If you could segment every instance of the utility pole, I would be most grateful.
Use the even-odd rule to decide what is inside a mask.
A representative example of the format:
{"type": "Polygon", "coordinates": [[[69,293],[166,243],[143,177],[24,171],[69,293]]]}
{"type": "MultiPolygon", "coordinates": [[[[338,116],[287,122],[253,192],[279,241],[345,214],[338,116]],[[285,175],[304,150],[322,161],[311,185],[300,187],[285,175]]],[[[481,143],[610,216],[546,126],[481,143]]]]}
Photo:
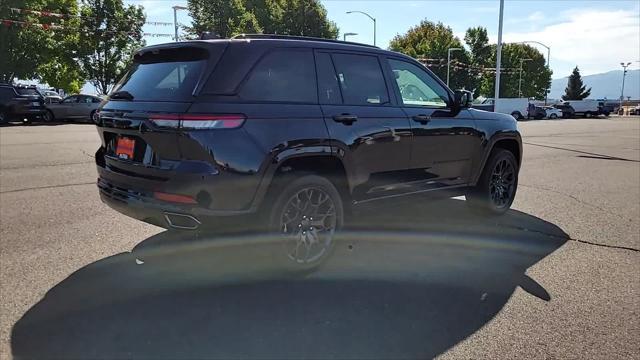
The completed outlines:
{"type": "Polygon", "coordinates": [[[496,64],[495,88],[494,101],[494,109],[496,109],[500,94],[500,82],[501,62],[502,40],[503,19],[504,7],[504,0],[500,0],[499,20],[498,39],[497,47],[496,64]]]}
{"type": "Polygon", "coordinates": [[[175,41],[177,42],[179,41],[178,36],[178,31],[177,14],[177,10],[187,10],[187,7],[176,5],[174,7],[173,5],[174,21],[175,41]]]}
{"type": "Polygon", "coordinates": [[[531,61],[533,60],[528,58],[526,59],[520,59],[520,71],[519,80],[518,93],[518,97],[521,98],[522,96],[521,88],[522,82],[523,63],[527,61],[531,61]]]}
{"type": "Polygon", "coordinates": [[[625,78],[626,76],[627,71],[627,67],[631,65],[631,62],[627,62],[626,65],[623,61],[619,64],[623,67],[623,75],[621,91],[620,102],[620,107],[622,110],[622,105],[624,97],[625,78]]]}
{"type": "Polygon", "coordinates": [[[449,87],[450,73],[451,54],[452,51],[463,50],[462,48],[450,48],[448,49],[447,66],[447,72],[446,83],[447,87],[449,87]]]}

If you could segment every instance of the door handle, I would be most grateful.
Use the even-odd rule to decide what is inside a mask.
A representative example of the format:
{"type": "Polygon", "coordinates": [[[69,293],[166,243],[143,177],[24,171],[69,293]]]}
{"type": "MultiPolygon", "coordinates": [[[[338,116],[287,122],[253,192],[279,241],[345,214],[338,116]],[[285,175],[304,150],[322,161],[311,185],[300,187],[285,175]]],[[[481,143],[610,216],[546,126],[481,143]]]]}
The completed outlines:
{"type": "Polygon", "coordinates": [[[412,116],[412,117],[413,120],[422,124],[426,124],[431,120],[431,116],[423,114],[421,114],[412,116]]]}
{"type": "Polygon", "coordinates": [[[334,115],[332,119],[336,122],[342,123],[346,125],[350,125],[354,122],[359,118],[355,115],[349,114],[341,114],[339,115],[334,115]]]}

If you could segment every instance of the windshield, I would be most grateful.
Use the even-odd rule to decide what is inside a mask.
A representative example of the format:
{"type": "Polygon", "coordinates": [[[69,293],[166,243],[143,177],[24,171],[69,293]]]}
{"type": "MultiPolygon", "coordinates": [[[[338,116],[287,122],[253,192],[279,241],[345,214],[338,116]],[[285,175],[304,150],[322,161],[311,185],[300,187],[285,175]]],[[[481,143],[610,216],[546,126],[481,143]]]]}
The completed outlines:
{"type": "Polygon", "coordinates": [[[35,95],[40,96],[40,94],[36,89],[32,88],[16,88],[19,94],[24,95],[35,95]]]}

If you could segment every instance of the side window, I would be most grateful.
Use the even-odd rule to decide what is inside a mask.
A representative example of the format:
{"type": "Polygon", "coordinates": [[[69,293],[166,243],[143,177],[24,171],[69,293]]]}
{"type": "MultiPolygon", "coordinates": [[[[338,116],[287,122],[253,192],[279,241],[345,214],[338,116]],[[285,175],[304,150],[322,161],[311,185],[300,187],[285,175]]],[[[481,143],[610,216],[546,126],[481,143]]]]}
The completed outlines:
{"type": "Polygon", "coordinates": [[[293,50],[276,50],[269,53],[256,65],[243,86],[239,94],[242,99],[250,101],[281,102],[317,103],[317,94],[315,70],[313,54],[311,50],[293,50]]]}
{"type": "Polygon", "coordinates": [[[66,104],[71,103],[77,103],[78,101],[78,97],[76,96],[71,96],[66,98],[62,101],[62,102],[66,104]]]}
{"type": "Polygon", "coordinates": [[[92,98],[92,102],[95,103],[99,103],[103,101],[99,98],[92,98]]]}
{"type": "Polygon", "coordinates": [[[420,106],[442,108],[446,107],[449,100],[449,95],[446,89],[442,86],[432,77],[427,72],[415,65],[404,61],[389,59],[389,64],[394,75],[404,105],[420,106]]]}
{"type": "Polygon", "coordinates": [[[316,53],[316,62],[318,78],[318,96],[320,104],[342,104],[342,98],[336,73],[331,57],[328,53],[316,53]]]}
{"type": "Polygon", "coordinates": [[[382,105],[389,102],[389,98],[383,74],[377,57],[365,55],[341,54],[332,54],[338,79],[342,93],[344,104],[353,105],[382,105]]]}
{"type": "Polygon", "coordinates": [[[79,98],[81,99],[80,100],[79,102],[84,104],[89,103],[93,102],[92,101],[92,98],[88,96],[83,96],[79,98]]]}

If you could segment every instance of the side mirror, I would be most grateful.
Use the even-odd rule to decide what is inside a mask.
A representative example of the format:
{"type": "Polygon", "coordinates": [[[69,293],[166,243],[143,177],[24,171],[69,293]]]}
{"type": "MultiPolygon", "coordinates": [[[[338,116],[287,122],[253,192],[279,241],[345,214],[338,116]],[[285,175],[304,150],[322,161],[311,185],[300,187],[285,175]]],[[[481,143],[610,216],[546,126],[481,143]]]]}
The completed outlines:
{"type": "Polygon", "coordinates": [[[454,98],[453,103],[451,108],[452,108],[453,113],[457,114],[461,109],[470,107],[473,100],[473,96],[471,92],[467,90],[456,90],[454,93],[454,98]]]}

